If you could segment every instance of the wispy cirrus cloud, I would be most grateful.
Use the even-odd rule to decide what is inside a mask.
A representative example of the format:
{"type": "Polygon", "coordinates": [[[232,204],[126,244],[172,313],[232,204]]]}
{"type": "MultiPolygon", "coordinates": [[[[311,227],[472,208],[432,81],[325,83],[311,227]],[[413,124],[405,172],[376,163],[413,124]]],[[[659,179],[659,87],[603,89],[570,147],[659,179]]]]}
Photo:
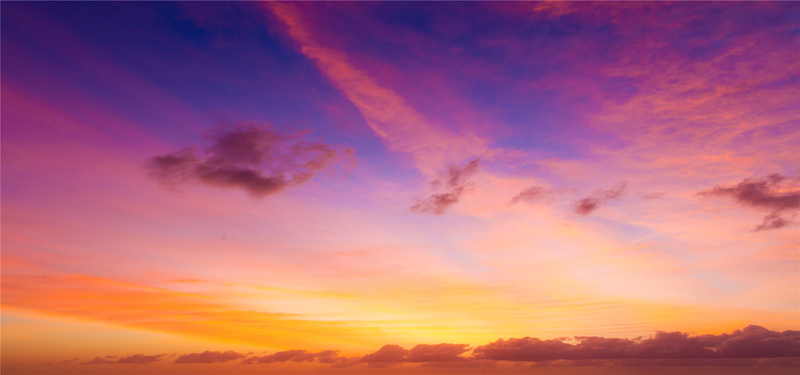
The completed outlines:
{"type": "Polygon", "coordinates": [[[444,165],[448,162],[484,154],[488,150],[485,140],[473,134],[461,134],[430,124],[424,115],[408,104],[405,99],[392,89],[379,85],[375,78],[354,66],[349,60],[349,56],[341,51],[323,45],[319,43],[313,29],[304,19],[301,9],[293,4],[276,2],[264,4],[266,8],[286,25],[288,35],[299,44],[299,51],[316,63],[319,68],[358,109],[372,130],[385,141],[390,149],[409,153],[415,158],[417,167],[426,172],[444,165]]]}
{"type": "Polygon", "coordinates": [[[797,211],[800,207],[800,177],[787,177],[778,173],[774,173],[762,178],[748,178],[734,185],[718,185],[706,190],[700,191],[698,195],[703,196],[731,198],[737,203],[744,206],[759,209],[766,209],[772,211],[764,217],[763,223],[755,227],[753,231],[759,231],[783,228],[791,224],[796,213],[787,218],[783,214],[787,212],[797,211]]]}
{"type": "Polygon", "coordinates": [[[239,188],[258,198],[277,193],[291,186],[295,186],[308,181],[316,174],[328,169],[337,163],[353,161],[354,150],[348,147],[338,148],[320,141],[305,141],[308,131],[292,132],[283,132],[266,123],[244,122],[236,124],[218,127],[205,135],[205,139],[210,145],[199,150],[194,146],[148,159],[146,166],[148,174],[164,186],[174,189],[181,184],[190,182],[225,188],[239,188]]]}

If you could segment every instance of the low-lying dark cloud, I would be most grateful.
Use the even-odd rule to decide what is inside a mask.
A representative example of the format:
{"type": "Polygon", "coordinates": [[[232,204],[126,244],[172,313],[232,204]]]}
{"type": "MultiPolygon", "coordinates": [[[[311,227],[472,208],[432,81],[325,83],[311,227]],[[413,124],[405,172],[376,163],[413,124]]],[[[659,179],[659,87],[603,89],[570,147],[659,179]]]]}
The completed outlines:
{"type": "Polygon", "coordinates": [[[241,362],[243,364],[262,364],[280,362],[286,362],[290,361],[295,362],[312,362],[316,360],[322,363],[334,363],[340,360],[346,360],[346,358],[338,358],[338,350],[328,350],[317,352],[311,352],[304,350],[289,350],[274,353],[270,355],[249,357],[241,362]]]}
{"type": "MultiPolygon", "coordinates": [[[[362,356],[340,357],[337,350],[327,350],[316,352],[304,350],[286,350],[267,355],[251,357],[231,350],[225,352],[211,351],[181,355],[173,362],[184,363],[208,364],[243,359],[240,364],[265,364],[285,362],[308,362],[325,363],[337,368],[357,366],[384,367],[402,363],[423,363],[423,367],[493,367],[500,361],[532,362],[532,367],[588,366],[763,366],[800,367],[800,331],[772,331],[754,324],[733,332],[717,335],[691,335],[686,333],[657,331],[653,336],[631,339],[584,336],[543,340],[531,337],[502,339],[472,349],[468,344],[441,343],[437,344],[418,344],[409,350],[394,344],[385,345],[376,351],[362,356]]],[[[84,364],[145,364],[162,360],[165,354],[149,356],[139,354],[120,358],[114,356],[98,357],[84,364]]],[[[73,358],[56,364],[69,364],[78,360],[73,358]]]]}
{"type": "Polygon", "coordinates": [[[362,357],[361,361],[368,363],[376,363],[419,362],[463,361],[467,359],[460,355],[472,349],[468,344],[439,343],[441,344],[418,344],[409,351],[398,345],[389,344],[382,347],[377,351],[366,355],[362,357]]]}
{"type": "Polygon", "coordinates": [[[473,354],[476,358],[483,359],[515,361],[581,360],[592,359],[685,359],[708,358],[755,358],[800,357],[800,331],[774,332],[759,326],[752,325],[731,334],[691,336],[680,332],[657,332],[654,337],[647,338],[627,339],[596,337],[575,337],[577,344],[568,343],[566,338],[545,340],[527,337],[520,339],[498,340],[494,342],[474,349],[473,354]]]}
{"type": "Polygon", "coordinates": [[[793,223],[792,219],[797,215],[792,213],[788,218],[784,216],[785,213],[800,210],[800,177],[786,177],[776,172],[763,178],[748,178],[737,184],[730,186],[717,185],[710,189],[698,192],[700,196],[724,197],[731,198],[738,204],[757,209],[764,209],[772,211],[764,217],[763,223],[755,227],[753,231],[759,231],[783,228],[793,223]]]}
{"type": "Polygon", "coordinates": [[[374,362],[401,362],[405,361],[408,355],[409,351],[405,349],[398,345],[389,344],[383,346],[377,351],[363,356],[362,361],[367,363],[374,362]]]}
{"type": "Polygon", "coordinates": [[[76,362],[80,359],[78,358],[74,358],[72,359],[64,360],[57,362],[48,362],[47,365],[62,365],[71,364],[76,362]]]}
{"type": "Polygon", "coordinates": [[[458,202],[460,198],[472,185],[469,181],[469,178],[478,171],[480,159],[475,159],[462,166],[451,165],[446,171],[439,174],[431,183],[432,188],[437,189],[443,189],[445,192],[433,194],[425,200],[417,199],[416,203],[410,208],[412,212],[421,213],[431,213],[437,215],[441,215],[450,207],[458,202]]]}
{"type": "Polygon", "coordinates": [[[427,362],[450,361],[461,361],[466,359],[460,355],[472,349],[468,344],[457,344],[443,343],[433,345],[427,344],[421,344],[417,345],[410,350],[407,361],[412,362],[427,362]]]}
{"type": "Polygon", "coordinates": [[[151,363],[159,361],[167,354],[151,355],[149,356],[141,354],[136,354],[130,356],[122,357],[118,358],[114,356],[107,356],[103,358],[97,357],[90,361],[83,363],[84,365],[103,364],[136,364],[138,365],[151,363]]]}
{"type": "Polygon", "coordinates": [[[221,126],[206,134],[204,138],[210,145],[200,149],[194,146],[178,151],[148,159],[145,166],[149,175],[165,187],[175,190],[178,185],[191,182],[226,188],[241,188],[254,197],[264,197],[281,191],[291,186],[302,184],[310,179],[316,174],[344,161],[353,161],[354,150],[350,148],[339,149],[319,141],[308,141],[304,140],[308,132],[299,132],[291,133],[279,131],[268,124],[247,122],[228,126],[221,126]]]}
{"type": "Polygon", "coordinates": [[[607,190],[598,189],[590,196],[576,201],[574,205],[574,214],[581,216],[586,216],[601,207],[602,205],[611,200],[618,199],[624,192],[627,185],[627,181],[623,181],[607,190]]]}
{"type": "Polygon", "coordinates": [[[243,358],[247,355],[229,350],[225,352],[215,351],[205,351],[201,353],[192,353],[180,356],[173,362],[186,364],[193,363],[211,363],[224,362],[243,358]]]}

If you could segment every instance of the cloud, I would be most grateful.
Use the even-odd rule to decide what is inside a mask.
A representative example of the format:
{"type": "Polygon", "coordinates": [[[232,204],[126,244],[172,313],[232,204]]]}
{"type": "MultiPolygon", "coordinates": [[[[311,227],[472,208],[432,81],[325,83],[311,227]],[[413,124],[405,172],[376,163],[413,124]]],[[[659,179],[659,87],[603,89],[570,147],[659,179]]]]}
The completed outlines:
{"type": "Polygon", "coordinates": [[[362,359],[362,362],[404,362],[409,353],[409,351],[405,349],[398,345],[388,344],[382,347],[377,351],[373,353],[365,355],[362,359]]]}
{"type": "Polygon", "coordinates": [[[758,209],[767,209],[772,211],[765,216],[762,224],[757,226],[752,230],[759,231],[782,228],[792,223],[791,218],[795,218],[796,214],[791,215],[789,219],[784,218],[781,214],[787,211],[797,211],[800,207],[800,177],[789,178],[778,173],[774,173],[762,178],[748,178],[733,186],[726,186],[718,185],[706,190],[697,193],[702,196],[723,197],[731,198],[736,202],[742,205],[758,209]]]}
{"type": "Polygon", "coordinates": [[[156,362],[161,360],[167,354],[152,355],[148,356],[141,354],[137,354],[129,356],[123,357],[118,358],[117,360],[115,356],[106,356],[105,358],[97,357],[90,361],[82,363],[86,365],[103,364],[146,364],[156,362]]]}
{"type": "Polygon", "coordinates": [[[662,192],[651,192],[653,193],[648,193],[640,194],[640,197],[644,199],[659,199],[663,198],[666,194],[662,192]]]}
{"type": "Polygon", "coordinates": [[[78,361],[78,358],[74,358],[72,359],[64,360],[56,363],[50,362],[47,363],[47,365],[61,365],[70,364],[78,361]]]}
{"type": "Polygon", "coordinates": [[[322,363],[333,363],[338,362],[341,360],[346,360],[346,358],[338,358],[338,350],[326,350],[314,353],[304,350],[289,350],[274,353],[274,354],[262,356],[256,356],[245,359],[240,363],[247,364],[285,362],[289,361],[296,362],[313,362],[315,359],[322,363]]]}
{"type": "Polygon", "coordinates": [[[244,358],[245,354],[238,353],[231,350],[225,352],[215,351],[205,351],[201,353],[192,353],[180,356],[173,362],[186,364],[191,363],[209,363],[224,362],[244,358]]]}
{"type": "Polygon", "coordinates": [[[416,345],[409,351],[408,360],[410,362],[424,362],[447,361],[461,361],[466,359],[459,356],[472,348],[467,344],[456,344],[442,343],[437,345],[423,344],[416,345]]]}
{"type": "Polygon", "coordinates": [[[472,348],[467,344],[459,344],[441,343],[439,344],[418,344],[409,351],[398,345],[389,344],[382,347],[377,351],[366,355],[362,357],[361,361],[368,363],[387,363],[410,362],[430,362],[453,361],[463,361],[467,358],[459,356],[472,348]]]}
{"type": "MultiPolygon", "coordinates": [[[[497,361],[513,361],[536,362],[535,366],[555,367],[562,366],[692,366],[700,365],[719,366],[800,366],[800,331],[772,331],[760,326],[750,325],[743,329],[718,335],[691,335],[687,333],[657,331],[653,336],[630,339],[587,336],[564,337],[545,340],[530,337],[502,339],[474,348],[471,356],[461,356],[473,349],[467,344],[419,344],[408,350],[396,344],[386,344],[375,352],[359,357],[340,357],[337,350],[326,350],[315,352],[304,350],[286,350],[267,355],[245,358],[240,364],[266,364],[284,362],[315,362],[329,364],[336,369],[367,364],[371,367],[384,367],[396,364],[412,362],[423,362],[425,367],[493,367],[497,361]]],[[[230,351],[207,351],[182,355],[174,363],[217,363],[243,358],[247,355],[230,351]]],[[[98,357],[83,364],[144,364],[162,360],[165,354],[149,356],[139,354],[120,358],[114,356],[98,357]]],[[[67,364],[78,360],[73,358],[56,364],[67,364]]]]}
{"type": "Polygon", "coordinates": [[[136,354],[130,356],[118,358],[120,359],[116,363],[123,364],[145,364],[155,362],[160,360],[165,354],[147,356],[140,354],[136,354]]]}
{"type": "Polygon", "coordinates": [[[473,159],[466,164],[460,167],[452,164],[446,171],[441,173],[431,182],[431,186],[435,189],[444,189],[446,192],[433,194],[425,200],[417,199],[416,203],[410,208],[412,212],[421,213],[430,213],[438,215],[442,214],[451,206],[457,203],[462,195],[472,186],[468,179],[478,171],[480,159],[473,159]]]}
{"type": "Polygon", "coordinates": [[[180,184],[191,182],[226,188],[241,188],[254,197],[263,197],[280,192],[288,187],[301,184],[312,178],[315,174],[325,170],[336,164],[347,160],[352,162],[354,150],[350,148],[339,149],[319,141],[312,142],[304,140],[308,132],[304,131],[292,133],[282,132],[268,124],[252,122],[245,122],[236,124],[218,127],[205,135],[205,139],[210,145],[200,151],[194,146],[167,154],[150,158],[145,165],[149,176],[157,180],[161,185],[173,190],[180,184]]]}
{"type": "Polygon", "coordinates": [[[81,364],[87,365],[102,364],[113,364],[118,363],[114,360],[110,359],[107,357],[105,358],[97,357],[87,362],[81,364]]]}
{"type": "Polygon", "coordinates": [[[576,344],[568,344],[566,338],[543,340],[527,337],[520,339],[499,340],[483,346],[476,347],[473,352],[476,358],[481,359],[516,361],[581,360],[598,359],[690,359],[713,358],[759,358],[796,357],[800,356],[800,331],[774,332],[759,326],[751,325],[742,330],[738,330],[731,334],[693,336],[679,332],[658,332],[651,338],[624,339],[596,337],[575,337],[576,344]]]}
{"type": "Polygon", "coordinates": [[[533,186],[523,191],[511,198],[510,204],[515,204],[519,202],[534,203],[549,199],[552,195],[553,191],[539,186],[533,186]]]}
{"type": "Polygon", "coordinates": [[[718,345],[716,351],[719,356],[727,358],[764,358],[787,357],[800,357],[800,331],[793,331],[789,330],[782,332],[775,332],[759,326],[751,325],[742,330],[734,332],[729,338],[718,345]]]}
{"type": "Polygon", "coordinates": [[[309,21],[303,14],[304,7],[298,7],[293,4],[282,2],[265,2],[263,6],[285,24],[288,36],[298,43],[299,51],[310,59],[356,107],[375,134],[385,141],[390,149],[409,153],[415,158],[418,168],[426,172],[451,160],[461,160],[472,155],[480,155],[487,152],[486,140],[467,131],[452,131],[432,123],[416,109],[408,104],[408,100],[390,88],[379,84],[367,71],[359,69],[351,63],[352,56],[348,56],[345,51],[319,43],[318,35],[327,33],[327,30],[316,30],[314,23],[309,21]]]}
{"type": "Polygon", "coordinates": [[[586,216],[601,207],[605,203],[610,200],[618,199],[623,193],[627,185],[627,181],[622,181],[610,189],[606,190],[597,190],[590,196],[576,201],[574,207],[574,214],[581,216],[586,216]]]}

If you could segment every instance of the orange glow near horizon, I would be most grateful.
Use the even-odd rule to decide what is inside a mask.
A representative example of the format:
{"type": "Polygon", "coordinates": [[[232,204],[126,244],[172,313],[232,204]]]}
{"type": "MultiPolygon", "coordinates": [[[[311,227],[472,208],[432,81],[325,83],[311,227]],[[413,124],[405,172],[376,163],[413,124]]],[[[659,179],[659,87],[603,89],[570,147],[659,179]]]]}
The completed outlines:
{"type": "Polygon", "coordinates": [[[12,374],[127,373],[380,373],[393,374],[582,372],[624,374],[646,365],[668,374],[684,371],[748,371],[758,367],[780,375],[800,367],[800,160],[799,3],[294,3],[2,3],[2,83],[2,371],[12,374]]]}

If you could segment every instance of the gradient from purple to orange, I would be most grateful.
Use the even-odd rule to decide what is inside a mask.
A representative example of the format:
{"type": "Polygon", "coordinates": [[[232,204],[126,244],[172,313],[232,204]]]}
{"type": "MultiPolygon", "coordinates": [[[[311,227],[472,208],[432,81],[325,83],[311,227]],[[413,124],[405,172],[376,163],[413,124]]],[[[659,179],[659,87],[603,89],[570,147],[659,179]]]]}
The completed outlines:
{"type": "Polygon", "coordinates": [[[339,350],[346,356],[370,353],[386,344],[487,344],[499,338],[589,336],[632,338],[659,330],[721,335],[754,323],[776,331],[800,329],[797,209],[800,162],[800,4],[786,3],[2,3],[2,279],[3,365],[69,362],[69,366],[107,355],[224,351],[339,350]],[[222,146],[244,129],[261,136],[259,148],[297,141],[288,134],[304,134],[264,178],[223,174],[244,166],[234,147],[222,146]],[[166,186],[153,177],[154,159],[194,146],[179,184],[166,186]],[[285,175],[298,169],[286,157],[354,148],[354,163],[331,157],[292,178],[285,175]],[[246,187],[267,181],[283,184],[256,198],[246,187]],[[104,351],[108,341],[129,342],[104,351]]]}

